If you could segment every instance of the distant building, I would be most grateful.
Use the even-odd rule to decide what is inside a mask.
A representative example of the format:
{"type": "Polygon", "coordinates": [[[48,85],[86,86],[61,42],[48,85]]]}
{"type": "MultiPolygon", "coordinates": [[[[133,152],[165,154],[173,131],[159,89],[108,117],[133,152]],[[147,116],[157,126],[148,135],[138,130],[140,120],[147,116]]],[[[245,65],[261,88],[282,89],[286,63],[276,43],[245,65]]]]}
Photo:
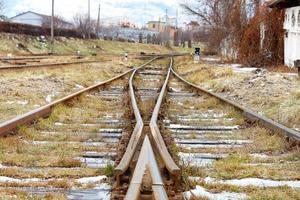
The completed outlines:
{"type": "Polygon", "coordinates": [[[200,27],[199,23],[195,21],[192,21],[187,24],[186,25],[185,29],[188,30],[192,30],[190,31],[194,30],[198,30],[200,27]]]}
{"type": "Polygon", "coordinates": [[[137,28],[136,25],[128,21],[121,21],[119,25],[123,28],[137,28]]]}
{"type": "MultiPolygon", "coordinates": [[[[27,11],[27,12],[22,13],[11,18],[10,19],[11,22],[16,23],[32,25],[37,26],[41,26],[39,27],[45,26],[49,26],[51,20],[51,16],[49,16],[42,14],[36,13],[31,11],[27,11]]],[[[59,20],[56,16],[55,18],[55,24],[59,25],[58,27],[62,28],[71,29],[73,28],[73,25],[70,23],[60,19],[59,20]]]]}
{"type": "Polygon", "coordinates": [[[162,32],[165,30],[166,24],[165,22],[161,21],[149,21],[147,24],[147,29],[151,31],[162,32]]]}
{"type": "Polygon", "coordinates": [[[166,31],[170,32],[169,33],[169,36],[171,40],[173,40],[175,36],[175,34],[177,31],[176,27],[171,23],[167,25],[167,23],[163,21],[149,21],[147,24],[147,30],[150,31],[156,32],[158,33],[162,33],[166,31]]]}
{"type": "Polygon", "coordinates": [[[276,7],[281,9],[285,9],[285,17],[284,28],[286,31],[285,38],[284,43],[285,41],[284,58],[285,64],[292,67],[294,66],[294,61],[296,60],[300,60],[300,1],[296,0],[274,0],[268,5],[272,8],[276,7]]]}

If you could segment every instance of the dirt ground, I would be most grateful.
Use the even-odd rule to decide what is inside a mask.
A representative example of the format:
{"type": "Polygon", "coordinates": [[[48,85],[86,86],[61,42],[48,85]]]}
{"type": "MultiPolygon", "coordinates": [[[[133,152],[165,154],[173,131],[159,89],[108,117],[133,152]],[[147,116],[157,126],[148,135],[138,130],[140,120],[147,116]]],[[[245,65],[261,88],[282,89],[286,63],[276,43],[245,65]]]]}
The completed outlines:
{"type": "Polygon", "coordinates": [[[178,58],[176,64],[176,68],[178,72],[190,81],[202,87],[215,92],[241,104],[246,107],[298,131],[300,131],[300,80],[296,73],[284,73],[272,72],[264,69],[246,68],[233,64],[220,64],[220,60],[216,58],[203,58],[199,64],[193,63],[192,58],[188,57],[183,58],[178,58]]]}

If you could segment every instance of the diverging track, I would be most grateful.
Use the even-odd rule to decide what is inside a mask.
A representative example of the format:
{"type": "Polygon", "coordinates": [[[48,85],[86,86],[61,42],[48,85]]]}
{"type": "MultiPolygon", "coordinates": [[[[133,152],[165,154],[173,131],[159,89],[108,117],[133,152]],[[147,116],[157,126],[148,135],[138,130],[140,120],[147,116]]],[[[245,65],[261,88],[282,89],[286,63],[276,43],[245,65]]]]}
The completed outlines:
{"type": "MultiPolygon", "coordinates": [[[[115,173],[117,176],[117,184],[113,193],[113,199],[147,199],[151,198],[158,199],[168,199],[168,195],[176,198],[176,195],[181,196],[181,191],[176,191],[178,187],[178,181],[172,181],[180,178],[180,170],[174,162],[170,155],[160,134],[158,127],[156,123],[160,106],[165,92],[170,73],[170,69],[165,66],[152,64],[144,68],[137,69],[133,74],[130,80],[130,89],[132,101],[136,122],[136,126],[130,140],[123,158],[116,168],[115,173]],[[164,79],[165,75],[168,78],[164,79]]],[[[170,68],[174,62],[171,60],[170,68]]]]}
{"type": "MultiPolygon", "coordinates": [[[[0,135],[8,135],[13,132],[18,134],[1,139],[0,194],[13,194],[22,192],[54,199],[125,199],[129,200],[142,199],[155,199],[160,200],[190,198],[199,191],[188,192],[190,186],[201,185],[197,187],[214,188],[218,191],[229,190],[233,179],[239,180],[248,177],[260,179],[284,180],[287,185],[293,186],[293,181],[299,180],[299,145],[284,139],[288,137],[294,141],[299,139],[299,134],[237,105],[187,82],[173,70],[173,59],[166,58],[160,59],[155,58],[141,66],[103,83],[90,87],[43,107],[25,114],[0,125],[0,135]],[[274,132],[279,131],[283,136],[274,132]]],[[[238,191],[245,194],[233,195],[233,199],[245,198],[253,192],[261,192],[258,188],[252,189],[240,187],[238,191]]],[[[201,192],[210,198],[210,192],[201,192]]]]}

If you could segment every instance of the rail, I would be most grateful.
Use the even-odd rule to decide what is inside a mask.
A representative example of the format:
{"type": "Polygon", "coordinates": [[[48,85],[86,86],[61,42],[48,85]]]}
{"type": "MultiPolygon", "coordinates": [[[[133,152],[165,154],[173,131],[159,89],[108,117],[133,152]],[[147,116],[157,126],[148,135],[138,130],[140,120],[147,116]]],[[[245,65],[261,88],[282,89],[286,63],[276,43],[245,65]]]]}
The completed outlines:
{"type": "Polygon", "coordinates": [[[157,57],[152,59],[148,62],[140,66],[139,68],[135,69],[130,78],[129,85],[129,89],[132,107],[133,109],[136,121],[136,124],[129,142],[124,155],[121,160],[117,167],[115,168],[114,172],[117,178],[117,184],[121,183],[120,182],[120,176],[126,172],[130,165],[130,163],[138,146],[141,142],[142,137],[142,133],[144,125],[138,106],[134,91],[133,83],[133,79],[137,71],[142,68],[149,64],[160,57],[157,57]]]}
{"type": "Polygon", "coordinates": [[[40,67],[50,67],[59,66],[68,65],[79,64],[96,63],[100,61],[77,61],[75,62],[66,62],[50,63],[40,64],[24,65],[20,65],[4,66],[0,66],[0,70],[15,69],[33,68],[40,67]]]}
{"type": "Polygon", "coordinates": [[[148,136],[146,135],[144,140],[140,154],[135,169],[133,176],[130,183],[129,188],[125,197],[125,200],[139,200],[140,198],[139,196],[143,185],[143,181],[145,174],[150,175],[151,179],[150,184],[151,182],[151,187],[153,192],[153,196],[155,200],[167,200],[168,198],[160,172],[159,167],[157,163],[153,149],[148,136]]]}
{"type": "Polygon", "coordinates": [[[162,88],[155,107],[153,112],[152,117],[150,122],[151,136],[158,151],[165,164],[165,165],[168,170],[174,177],[178,177],[180,173],[180,168],[176,165],[169,152],[166,146],[163,138],[160,132],[159,128],[157,124],[158,116],[159,112],[162,102],[167,90],[166,89],[168,84],[171,71],[173,64],[173,60],[171,57],[170,65],[166,79],[164,84],[162,88]]]}

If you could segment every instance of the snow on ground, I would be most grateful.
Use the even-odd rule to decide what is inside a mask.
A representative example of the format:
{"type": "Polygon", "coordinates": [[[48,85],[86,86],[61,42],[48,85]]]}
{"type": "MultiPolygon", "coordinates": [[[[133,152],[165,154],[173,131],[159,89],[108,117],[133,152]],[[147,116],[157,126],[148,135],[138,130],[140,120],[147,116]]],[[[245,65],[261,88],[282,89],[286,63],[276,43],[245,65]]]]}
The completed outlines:
{"type": "Polygon", "coordinates": [[[225,192],[219,193],[212,193],[208,192],[205,188],[202,187],[197,185],[195,189],[184,193],[184,198],[189,199],[190,199],[193,197],[205,197],[211,200],[238,200],[247,199],[248,197],[246,194],[238,193],[225,192]]]}
{"type": "Polygon", "coordinates": [[[100,182],[108,178],[105,176],[97,176],[95,177],[89,177],[77,179],[77,182],[81,184],[91,184],[100,182]]]}
{"type": "Polygon", "coordinates": [[[287,186],[293,188],[300,188],[300,181],[277,181],[265,179],[253,178],[238,179],[224,180],[218,180],[214,178],[208,177],[203,180],[202,178],[198,177],[190,177],[188,178],[192,181],[202,181],[202,179],[205,183],[212,184],[226,184],[243,187],[253,186],[256,187],[280,187],[287,186]]]}

